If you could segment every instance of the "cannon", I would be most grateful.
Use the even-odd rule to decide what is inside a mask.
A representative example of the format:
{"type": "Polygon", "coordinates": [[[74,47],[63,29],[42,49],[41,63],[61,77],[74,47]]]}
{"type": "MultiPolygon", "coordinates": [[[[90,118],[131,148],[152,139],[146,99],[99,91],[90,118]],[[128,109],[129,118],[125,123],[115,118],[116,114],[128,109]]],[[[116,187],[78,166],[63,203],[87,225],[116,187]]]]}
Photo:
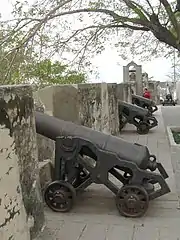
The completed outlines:
{"type": "Polygon", "coordinates": [[[173,101],[172,94],[167,94],[165,99],[162,101],[162,105],[165,106],[166,105],[175,106],[176,105],[176,101],[174,99],[173,101]]]}
{"type": "Polygon", "coordinates": [[[153,116],[151,114],[148,110],[129,103],[123,101],[119,101],[118,103],[119,121],[119,130],[121,131],[123,128],[127,123],[135,125],[137,129],[137,133],[140,134],[147,134],[151,128],[152,128],[158,125],[158,123],[157,119],[153,116]]]}
{"type": "Polygon", "coordinates": [[[56,212],[65,212],[70,211],[75,203],[77,195],[93,183],[99,184],[103,184],[114,193],[117,208],[120,214],[127,217],[141,217],[146,213],[150,201],[170,192],[170,190],[166,182],[167,174],[162,164],[156,161],[156,157],[150,154],[147,147],[137,144],[130,143],[120,138],[100,132],[91,129],[71,122],[67,122],[39,112],[35,112],[36,128],[36,132],[55,141],[55,160],[52,179],[52,182],[47,185],[44,191],[44,198],[46,203],[49,208],[56,212]],[[117,179],[117,186],[112,182],[112,176],[117,179]],[[159,188],[157,190],[155,184],[158,184],[159,188]]]}
{"type": "Polygon", "coordinates": [[[140,107],[148,109],[148,110],[151,114],[158,110],[158,108],[153,100],[149,99],[143,97],[138,95],[132,94],[132,104],[134,104],[140,107]]]}

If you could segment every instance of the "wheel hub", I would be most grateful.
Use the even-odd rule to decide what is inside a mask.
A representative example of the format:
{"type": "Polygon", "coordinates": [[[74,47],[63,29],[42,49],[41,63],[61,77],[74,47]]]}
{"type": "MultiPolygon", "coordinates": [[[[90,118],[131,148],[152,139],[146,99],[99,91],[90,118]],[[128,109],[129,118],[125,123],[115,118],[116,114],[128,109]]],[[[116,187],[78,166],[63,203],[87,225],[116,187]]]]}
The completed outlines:
{"type": "Polygon", "coordinates": [[[61,191],[56,191],[54,194],[53,199],[55,203],[60,204],[65,203],[66,202],[66,198],[65,194],[61,191]]]}
{"type": "Polygon", "coordinates": [[[121,215],[128,217],[138,217],[143,216],[146,211],[148,207],[149,201],[149,197],[147,192],[143,186],[129,185],[124,185],[119,191],[116,197],[116,204],[119,211],[121,215]]]}
{"type": "Polygon", "coordinates": [[[128,195],[125,200],[126,204],[128,208],[136,208],[138,204],[139,199],[138,198],[136,195],[130,194],[132,195],[128,195]]]}
{"type": "Polygon", "coordinates": [[[146,130],[147,126],[145,124],[141,124],[140,127],[142,131],[146,130]]]}
{"type": "Polygon", "coordinates": [[[60,212],[68,212],[72,208],[76,194],[75,190],[71,184],[67,182],[63,181],[55,181],[51,183],[46,187],[44,194],[45,201],[49,208],[50,207],[53,211],[60,212]]]}

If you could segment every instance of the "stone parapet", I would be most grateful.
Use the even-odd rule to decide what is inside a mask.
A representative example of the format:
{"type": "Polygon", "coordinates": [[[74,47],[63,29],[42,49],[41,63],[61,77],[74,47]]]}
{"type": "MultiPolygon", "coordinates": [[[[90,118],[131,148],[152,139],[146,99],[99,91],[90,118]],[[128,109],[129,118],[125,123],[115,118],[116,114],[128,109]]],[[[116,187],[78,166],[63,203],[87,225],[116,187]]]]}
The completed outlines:
{"type": "Polygon", "coordinates": [[[67,85],[61,85],[49,87],[40,90],[34,94],[35,98],[40,98],[45,106],[47,112],[52,112],[52,115],[56,117],[64,120],[69,121],[89,127],[96,130],[115,135],[119,134],[119,130],[118,109],[118,99],[123,99],[123,87],[121,92],[119,89],[119,84],[96,83],[98,84],[89,84],[67,85]]]}
{"type": "Polygon", "coordinates": [[[34,239],[44,226],[44,214],[43,203],[40,190],[39,174],[39,170],[37,153],[36,132],[35,128],[34,107],[31,87],[22,85],[16,86],[1,86],[0,89],[0,161],[1,165],[0,172],[0,239],[4,239],[25,240],[34,239]]]}

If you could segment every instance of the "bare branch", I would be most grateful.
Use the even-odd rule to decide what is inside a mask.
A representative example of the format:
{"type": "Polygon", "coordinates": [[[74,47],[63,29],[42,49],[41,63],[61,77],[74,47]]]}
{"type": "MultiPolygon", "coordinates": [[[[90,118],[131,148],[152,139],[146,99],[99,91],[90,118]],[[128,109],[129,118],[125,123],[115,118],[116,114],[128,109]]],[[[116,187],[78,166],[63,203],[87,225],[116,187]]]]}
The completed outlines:
{"type": "Polygon", "coordinates": [[[130,0],[123,0],[124,2],[127,6],[128,7],[133,10],[139,17],[141,20],[143,20],[143,21],[148,21],[148,19],[146,17],[143,12],[146,12],[146,13],[148,16],[151,16],[147,13],[148,12],[143,9],[143,7],[138,4],[130,0]],[[141,10],[143,10],[143,12],[141,10]],[[138,9],[137,6],[138,6],[138,9]],[[140,7],[139,6],[140,6],[140,7]]]}
{"type": "Polygon", "coordinates": [[[155,14],[154,10],[149,0],[146,0],[146,1],[148,4],[153,14],[155,14]]]}
{"type": "Polygon", "coordinates": [[[50,19],[48,20],[53,19],[62,16],[67,15],[81,13],[102,13],[111,16],[115,22],[119,22],[123,23],[128,22],[135,24],[144,26],[148,27],[149,24],[143,20],[138,18],[132,18],[121,16],[117,14],[113,11],[106,9],[96,9],[86,8],[84,9],[79,9],[65,12],[59,13],[48,18],[50,19]]]}
{"type": "Polygon", "coordinates": [[[158,7],[158,10],[157,15],[161,14],[160,13],[161,7],[162,4],[161,3],[161,0],[158,7]]]}
{"type": "MultiPolygon", "coordinates": [[[[118,37],[120,32],[121,36],[116,45],[118,44],[124,48],[131,45],[132,46],[131,40],[134,41],[137,47],[138,42],[134,39],[134,31],[140,31],[135,35],[138,36],[143,32],[145,36],[139,40],[141,44],[143,40],[148,42],[143,44],[147,50],[148,43],[149,45],[147,31],[153,42],[159,41],[180,50],[180,42],[177,42],[177,38],[171,30],[169,30],[169,25],[173,26],[176,32],[180,35],[180,31],[178,31],[178,26],[176,17],[168,0],[159,0],[159,4],[155,5],[149,0],[142,1],[138,0],[114,0],[109,2],[108,0],[97,0],[89,5],[88,1],[83,1],[71,0],[44,0],[38,1],[36,6],[34,3],[26,13],[20,12],[19,16],[23,18],[18,18],[8,22],[12,30],[12,32],[7,28],[3,37],[0,41],[0,46],[5,48],[10,53],[18,51],[21,47],[29,51],[32,44],[36,45],[36,53],[38,56],[42,55],[55,53],[59,58],[60,51],[67,51],[77,55],[78,59],[80,58],[80,65],[87,49],[90,53],[94,52],[90,50],[89,45],[97,50],[96,53],[102,52],[104,41],[110,40],[109,34],[115,34],[117,29],[118,37]],[[75,23],[78,19],[82,24],[82,28],[73,30],[75,24],[71,27],[69,20],[71,15],[74,15],[75,23]],[[88,27],[88,22],[82,22],[84,17],[91,17],[93,21],[88,27]],[[101,35],[101,39],[97,41],[99,49],[98,49],[93,41],[96,41],[101,35]],[[44,36],[47,36],[46,40],[44,40],[44,36]],[[18,40],[13,42],[16,37],[18,40]],[[51,33],[53,37],[50,40],[51,33]],[[170,24],[166,22],[170,20],[170,24]],[[34,14],[34,19],[31,15],[34,14]],[[8,46],[8,40],[10,44],[8,46]]],[[[122,54],[127,54],[126,52],[122,53],[125,50],[120,50],[122,54]]],[[[156,47],[154,51],[156,53],[156,47]]]]}
{"type": "Polygon", "coordinates": [[[68,42],[77,35],[82,32],[90,29],[98,29],[113,28],[129,28],[133,30],[148,31],[149,31],[149,29],[144,27],[139,27],[133,26],[126,24],[111,24],[103,25],[99,24],[101,25],[94,25],[86,27],[81,29],[75,30],[75,32],[63,43],[68,42]]]}
{"type": "Polygon", "coordinates": [[[145,10],[142,5],[139,4],[133,1],[131,2],[135,5],[139,7],[138,8],[142,10],[148,17],[150,17],[150,13],[147,13],[149,12],[145,10]]]}
{"type": "Polygon", "coordinates": [[[4,79],[3,82],[5,82],[9,76],[9,75],[11,71],[11,69],[13,65],[18,52],[18,51],[19,50],[15,51],[14,55],[11,61],[7,71],[4,79]]]}

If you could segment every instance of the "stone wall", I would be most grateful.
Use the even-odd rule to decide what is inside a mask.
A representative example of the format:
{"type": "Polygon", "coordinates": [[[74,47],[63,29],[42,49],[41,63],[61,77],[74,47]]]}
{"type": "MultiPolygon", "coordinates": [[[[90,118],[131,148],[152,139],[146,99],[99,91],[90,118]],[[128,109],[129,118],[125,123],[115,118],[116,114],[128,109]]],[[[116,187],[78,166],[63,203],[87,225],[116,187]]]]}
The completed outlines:
{"type": "Polygon", "coordinates": [[[83,125],[99,131],[102,131],[107,133],[116,134],[118,133],[118,124],[113,123],[118,121],[118,110],[117,105],[118,99],[123,99],[123,88],[119,90],[118,84],[97,83],[99,84],[89,84],[67,85],[63,85],[53,86],[50,88],[43,89],[34,94],[35,98],[40,98],[43,103],[44,103],[47,113],[61,119],[83,125]],[[48,93],[48,89],[51,91],[48,93]]]}
{"type": "Polygon", "coordinates": [[[118,107],[117,84],[98,83],[100,84],[78,84],[78,106],[79,120],[79,124],[89,127],[95,130],[104,132],[105,133],[109,133],[113,135],[117,135],[119,127],[118,118],[118,107]]]}
{"type": "Polygon", "coordinates": [[[34,239],[36,236],[42,229],[44,225],[44,214],[43,203],[40,191],[40,187],[38,167],[38,163],[35,125],[34,116],[34,112],[32,90],[29,86],[1,86],[0,89],[0,161],[1,165],[0,172],[0,239],[4,239],[25,240],[34,239]]]}
{"type": "Polygon", "coordinates": [[[160,96],[159,89],[158,85],[159,87],[159,82],[155,81],[149,81],[148,84],[148,88],[151,93],[152,99],[152,100],[156,102],[156,104],[160,104],[160,96]]]}
{"type": "MultiPolygon", "coordinates": [[[[55,147],[55,143],[52,140],[38,134],[37,135],[37,140],[38,152],[38,156],[39,162],[49,159],[53,162],[54,160],[54,156],[55,152],[54,151],[55,147]]],[[[38,92],[34,92],[33,96],[35,101],[35,109],[36,111],[45,112],[52,116],[52,109],[51,109],[53,105],[52,104],[53,91],[52,88],[48,87],[47,86],[44,90],[43,88],[41,92],[42,96],[42,100],[46,95],[46,107],[45,105],[38,94],[36,93],[38,92]],[[48,93],[48,89],[50,89],[49,94],[48,93]],[[43,93],[45,92],[46,94],[43,93]]]]}
{"type": "Polygon", "coordinates": [[[180,104],[180,82],[177,82],[176,85],[176,95],[177,103],[180,104]]]}
{"type": "Polygon", "coordinates": [[[131,93],[132,90],[135,91],[134,94],[136,93],[136,84],[134,83],[122,83],[124,84],[119,84],[119,88],[122,89],[123,89],[122,99],[120,99],[129,103],[133,102],[132,101],[131,95],[132,91],[131,93]]]}
{"type": "Polygon", "coordinates": [[[79,106],[78,99],[78,89],[75,87],[71,85],[60,85],[53,88],[52,101],[52,106],[53,104],[52,110],[52,114],[53,116],[66,121],[71,121],[78,124],[79,122],[79,111],[78,104],[79,106]]]}

